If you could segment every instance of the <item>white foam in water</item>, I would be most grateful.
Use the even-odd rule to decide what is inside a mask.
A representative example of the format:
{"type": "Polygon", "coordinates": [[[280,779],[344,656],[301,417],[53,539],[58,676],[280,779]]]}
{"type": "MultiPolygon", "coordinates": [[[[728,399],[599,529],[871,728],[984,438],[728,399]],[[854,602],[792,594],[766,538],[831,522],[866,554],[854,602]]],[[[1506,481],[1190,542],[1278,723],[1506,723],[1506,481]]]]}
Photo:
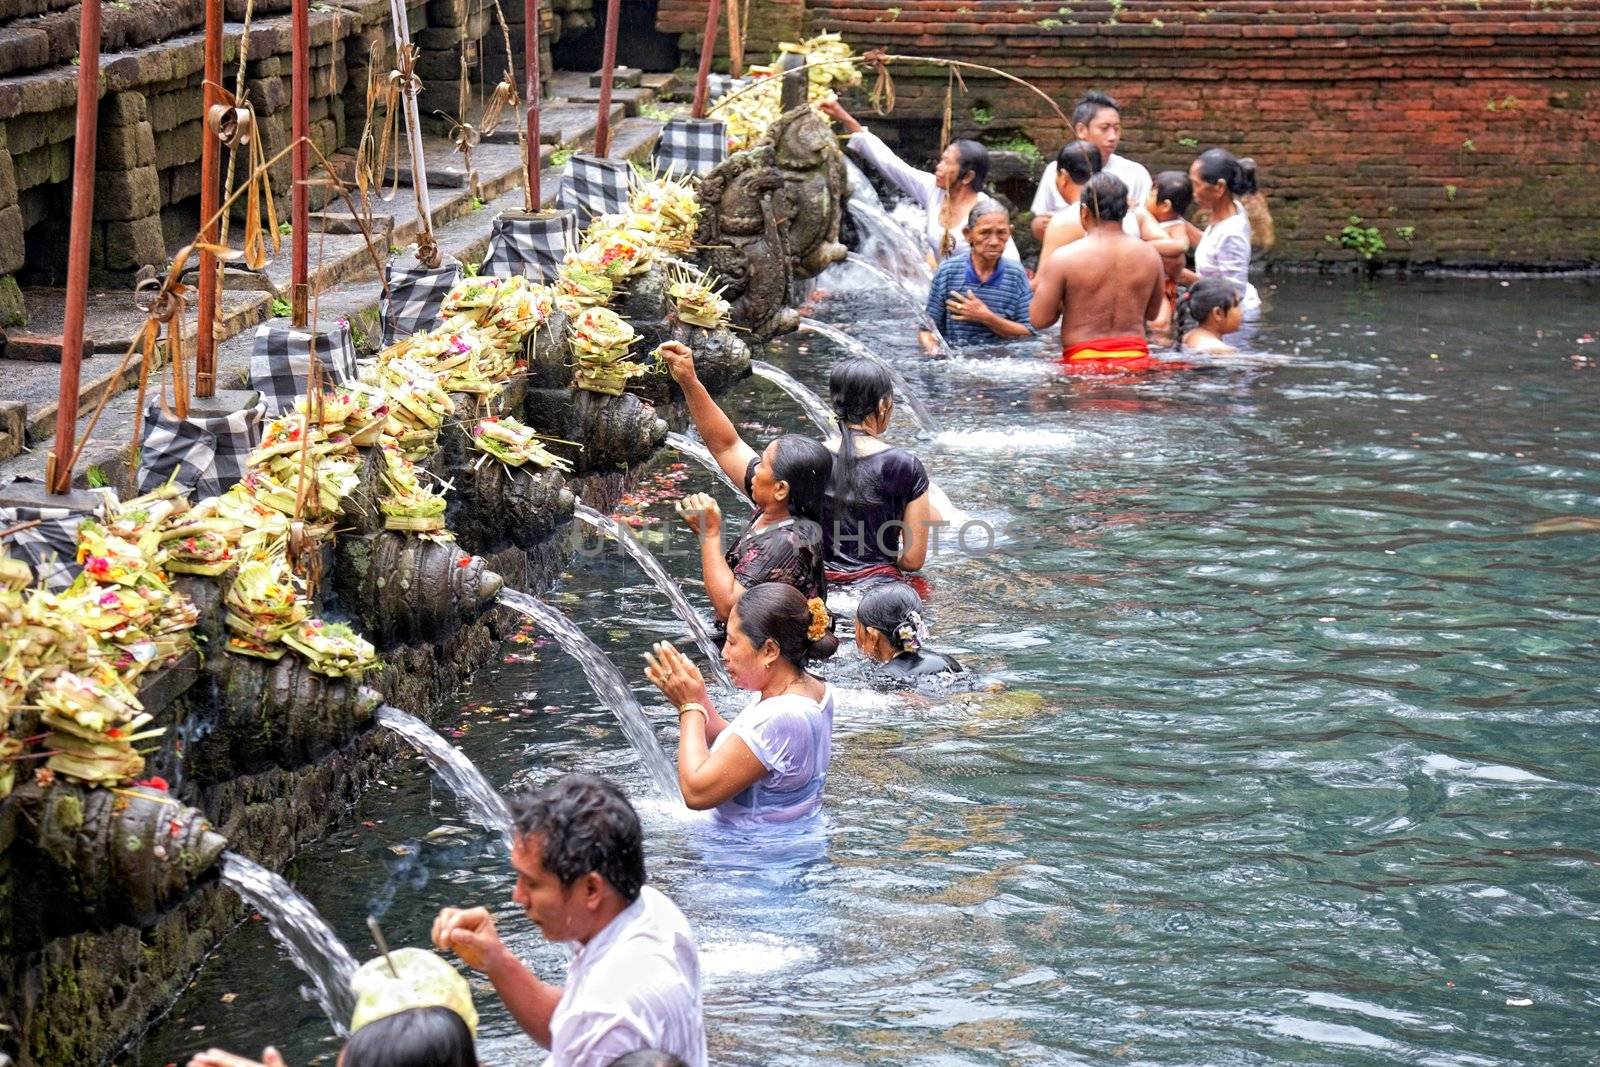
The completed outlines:
{"type": "Polygon", "coordinates": [[[1433,754],[1423,758],[1422,769],[1425,773],[1463,776],[1485,781],[1522,784],[1553,784],[1551,780],[1522,769],[1503,765],[1477,764],[1440,754],[1433,754]]]}
{"type": "Polygon", "coordinates": [[[1091,436],[1080,432],[1060,430],[1018,429],[981,430],[969,429],[942,432],[934,438],[933,444],[938,448],[959,452],[988,452],[1022,450],[1035,454],[1043,452],[1065,452],[1081,448],[1091,436]]]}
{"type": "Polygon", "coordinates": [[[814,946],[786,943],[772,935],[760,933],[741,933],[734,939],[724,940],[715,936],[701,941],[699,948],[702,977],[713,980],[739,976],[769,974],[815,960],[818,954],[814,946]]]}

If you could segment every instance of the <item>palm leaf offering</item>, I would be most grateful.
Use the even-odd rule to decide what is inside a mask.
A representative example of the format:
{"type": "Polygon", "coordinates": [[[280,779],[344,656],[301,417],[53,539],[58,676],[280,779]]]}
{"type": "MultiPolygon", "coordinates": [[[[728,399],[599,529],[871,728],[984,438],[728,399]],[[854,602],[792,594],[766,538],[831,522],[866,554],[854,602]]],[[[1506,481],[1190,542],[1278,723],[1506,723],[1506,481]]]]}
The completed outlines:
{"type": "Polygon", "coordinates": [[[647,366],[627,360],[629,348],[638,337],[633,327],[616,313],[606,308],[592,307],[583,310],[573,321],[571,329],[571,346],[574,358],[574,382],[578,388],[607,395],[621,395],[628,381],[647,372],[647,366]]]}
{"type": "Polygon", "coordinates": [[[474,425],[471,438],[472,446],[512,468],[528,463],[547,469],[553,468],[569,474],[572,468],[569,462],[545,449],[542,437],[513,417],[486,417],[474,425]]]}
{"type": "Polygon", "coordinates": [[[380,510],[384,514],[386,529],[426,532],[443,530],[447,503],[444,497],[421,483],[417,476],[417,468],[396,445],[384,444],[383,449],[385,466],[381,476],[380,510]]]}

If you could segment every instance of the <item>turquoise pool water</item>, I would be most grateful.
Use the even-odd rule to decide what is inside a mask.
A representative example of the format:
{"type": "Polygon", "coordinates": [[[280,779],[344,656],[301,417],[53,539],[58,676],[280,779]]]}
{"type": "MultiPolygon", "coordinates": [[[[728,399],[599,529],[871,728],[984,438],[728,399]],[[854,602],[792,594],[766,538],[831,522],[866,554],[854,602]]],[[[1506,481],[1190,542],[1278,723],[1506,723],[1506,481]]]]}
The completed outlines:
{"type": "MultiPolygon", "coordinates": [[[[909,316],[869,295],[824,301],[819,313],[896,356],[946,426],[933,440],[898,431],[975,521],[968,545],[932,563],[934,643],[1007,684],[1006,695],[902,699],[859,689],[860,665],[849,652],[828,669],[843,692],[828,793],[829,837],[811,854],[749,856],[655,802],[613,719],[554,646],[511,642],[442,726],[497,784],[516,789],[576,768],[615,774],[642,799],[653,880],[685,909],[701,938],[712,1058],[717,1064],[1578,1064],[1600,1060],[1600,706],[1600,533],[1537,533],[1540,521],[1600,512],[1600,346],[1600,287],[1590,282],[1446,279],[1361,285],[1348,279],[1279,281],[1253,357],[1131,383],[1066,380],[1028,353],[918,363],[909,316]]],[[[464,821],[420,762],[405,762],[290,873],[361,958],[374,953],[362,920],[377,908],[392,943],[421,945],[440,905],[488,904],[530,963],[558,978],[561,959],[516,912],[499,846],[482,832],[429,833],[464,821]]],[[[330,1062],[337,1045],[258,923],[227,940],[185,997],[126,1063],[164,1065],[210,1043],[252,1052],[271,1039],[297,1064],[330,1062]]],[[[639,659],[649,642],[683,630],[626,558],[583,555],[552,597],[653,697],[639,659]]],[[[755,382],[727,401],[752,438],[808,425],[790,400],[755,382]]],[[[540,1062],[491,995],[480,996],[486,1065],[540,1062]]],[[[766,357],[817,388],[833,353],[810,336],[775,347],[766,357]]],[[[661,459],[662,484],[723,494],[708,473],[661,459]]],[[[703,604],[692,556],[670,555],[666,565],[703,604]]]]}

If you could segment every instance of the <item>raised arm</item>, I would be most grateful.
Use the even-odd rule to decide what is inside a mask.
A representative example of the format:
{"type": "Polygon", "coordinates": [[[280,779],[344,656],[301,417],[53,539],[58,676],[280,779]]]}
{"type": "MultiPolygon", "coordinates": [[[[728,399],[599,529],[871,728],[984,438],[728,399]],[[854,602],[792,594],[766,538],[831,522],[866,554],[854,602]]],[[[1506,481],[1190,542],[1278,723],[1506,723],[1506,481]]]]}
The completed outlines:
{"type": "Polygon", "coordinates": [[[720,509],[714,498],[706,494],[693,494],[680,500],[676,506],[680,517],[699,535],[702,571],[707,593],[718,619],[725,621],[744,589],[729,566],[723,553],[720,509]]]}
{"type": "Polygon", "coordinates": [[[667,363],[673,378],[684,394],[686,403],[696,427],[707,446],[722,468],[736,483],[742,486],[750,461],[758,457],[758,453],[744,442],[731,422],[697,377],[691,352],[683,343],[665,342],[658,350],[667,363]]]}
{"type": "Polygon", "coordinates": [[[766,775],[767,769],[739,736],[733,736],[712,752],[709,746],[728,724],[716,711],[706,694],[703,678],[693,664],[668,642],[658,642],[647,657],[646,675],[679,708],[680,732],[678,755],[679,786],[687,806],[695,810],[707,810],[727,801],[766,775]]]}
{"type": "Polygon", "coordinates": [[[850,135],[847,147],[877,168],[884,177],[925,209],[937,187],[933,174],[912,167],[899,158],[882,140],[869,131],[835,100],[820,104],[818,109],[839,122],[850,135]]]}
{"type": "Polygon", "coordinates": [[[562,996],[563,987],[542,981],[514,956],[499,938],[493,919],[485,908],[456,909],[447,907],[441,910],[433,923],[432,940],[440,950],[455,952],[467,966],[487,976],[505,1005],[522,1029],[543,1047],[551,1046],[550,1020],[562,996]]]}

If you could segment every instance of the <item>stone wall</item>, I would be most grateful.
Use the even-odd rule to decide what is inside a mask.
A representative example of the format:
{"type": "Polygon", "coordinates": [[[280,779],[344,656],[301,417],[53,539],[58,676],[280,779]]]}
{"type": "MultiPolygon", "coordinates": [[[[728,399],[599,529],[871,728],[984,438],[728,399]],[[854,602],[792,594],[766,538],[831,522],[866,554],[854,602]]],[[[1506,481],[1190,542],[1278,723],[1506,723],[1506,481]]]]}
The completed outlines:
{"type": "MultiPolygon", "coordinates": [[[[1066,110],[1086,88],[1109,91],[1123,106],[1125,152],[1154,170],[1186,168],[1198,150],[1217,144],[1255,158],[1277,223],[1276,259],[1293,262],[1350,260],[1358,254],[1337,244],[1352,215],[1381,234],[1390,259],[1455,265],[1600,266],[1600,0],[1111,0],[807,0],[808,31],[837,30],[860,51],[880,47],[894,53],[965,59],[1005,69],[1038,84],[1066,110]]],[[[999,143],[1024,134],[1049,156],[1060,147],[1065,131],[1045,101],[999,79],[968,70],[954,110],[957,133],[999,143]]],[[[902,135],[908,156],[931,160],[945,98],[946,74],[939,66],[896,63],[892,68],[899,103],[892,118],[873,121],[902,135]]]]}
{"type": "MultiPolygon", "coordinates": [[[[200,188],[202,44],[200,0],[129,0],[105,7],[92,264],[113,282],[147,264],[165,264],[167,253],[193,237],[200,188]]],[[[58,0],[3,0],[0,4],[0,171],[0,284],[60,284],[64,279],[75,111],[78,8],[58,0]]],[[[386,72],[394,62],[387,0],[350,0],[312,6],[311,136],[321,152],[353,148],[364,124],[368,72],[374,57],[386,72]]],[[[486,0],[407,0],[413,39],[422,52],[416,69],[424,84],[421,112],[456,111],[462,41],[466,41],[473,87],[498,80],[505,67],[503,35],[486,0]]],[[[287,0],[259,0],[246,47],[245,90],[256,111],[269,157],[290,141],[290,21],[287,0]]],[[[234,87],[245,0],[229,0],[223,83],[234,87]]],[[[513,0],[504,9],[520,74],[523,4],[513,0]]],[[[272,169],[274,192],[285,202],[289,192],[288,158],[272,169]]],[[[541,0],[546,34],[557,30],[549,0],[541,0]]]]}

